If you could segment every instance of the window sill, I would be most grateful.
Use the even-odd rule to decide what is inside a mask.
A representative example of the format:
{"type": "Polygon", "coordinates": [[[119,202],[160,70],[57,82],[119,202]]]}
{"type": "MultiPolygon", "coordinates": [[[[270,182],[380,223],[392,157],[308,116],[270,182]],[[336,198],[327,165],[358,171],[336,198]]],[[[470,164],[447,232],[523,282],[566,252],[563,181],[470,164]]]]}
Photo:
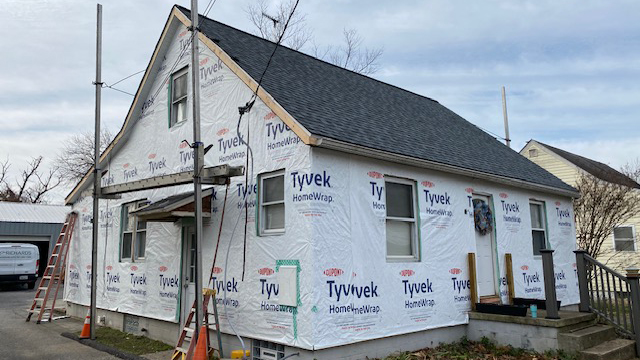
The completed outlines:
{"type": "Polygon", "coordinates": [[[407,263],[412,262],[410,263],[416,262],[420,262],[420,259],[416,257],[391,257],[387,256],[386,258],[386,262],[389,263],[407,263]]]}
{"type": "Polygon", "coordinates": [[[282,230],[283,231],[277,230],[273,230],[266,232],[263,230],[260,234],[259,236],[262,237],[275,236],[284,235],[286,231],[282,230]]]}

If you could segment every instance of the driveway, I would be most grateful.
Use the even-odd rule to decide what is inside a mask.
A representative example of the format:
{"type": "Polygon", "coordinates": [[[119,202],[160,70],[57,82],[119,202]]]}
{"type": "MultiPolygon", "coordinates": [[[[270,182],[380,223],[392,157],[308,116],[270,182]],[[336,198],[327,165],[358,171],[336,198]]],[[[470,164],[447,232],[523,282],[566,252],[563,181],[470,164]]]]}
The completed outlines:
{"type": "Polygon", "coordinates": [[[0,358],[7,359],[76,359],[109,360],[117,358],[104,352],[99,351],[62,336],[60,334],[64,332],[72,332],[81,330],[82,323],[77,320],[67,319],[56,320],[50,323],[35,324],[35,314],[30,323],[25,322],[27,314],[26,309],[30,307],[36,290],[26,290],[19,286],[0,286],[0,349],[1,347],[0,358]]]}

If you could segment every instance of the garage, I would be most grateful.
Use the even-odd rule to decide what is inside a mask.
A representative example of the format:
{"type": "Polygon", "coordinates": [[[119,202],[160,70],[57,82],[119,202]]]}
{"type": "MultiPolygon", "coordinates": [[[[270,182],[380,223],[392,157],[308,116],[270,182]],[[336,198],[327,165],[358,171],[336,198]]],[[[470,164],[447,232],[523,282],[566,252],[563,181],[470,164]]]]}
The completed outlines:
{"type": "Polygon", "coordinates": [[[0,243],[26,243],[38,246],[40,254],[40,263],[38,275],[42,275],[46,266],[50,252],[58,237],[70,207],[54,205],[32,204],[8,202],[0,202],[0,243]]]}

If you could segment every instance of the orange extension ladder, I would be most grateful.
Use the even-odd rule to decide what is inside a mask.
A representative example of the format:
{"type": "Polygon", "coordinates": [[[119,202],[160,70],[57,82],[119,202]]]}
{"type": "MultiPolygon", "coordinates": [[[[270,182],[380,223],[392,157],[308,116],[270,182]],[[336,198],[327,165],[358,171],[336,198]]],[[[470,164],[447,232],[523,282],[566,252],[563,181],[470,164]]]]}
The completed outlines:
{"type": "Polygon", "coordinates": [[[29,322],[33,314],[38,313],[36,324],[42,321],[51,321],[57,319],[67,317],[65,316],[53,317],[54,311],[65,311],[64,307],[55,307],[60,286],[64,281],[65,268],[67,255],[77,216],[77,212],[72,212],[68,214],[59,236],[48,261],[47,266],[41,279],[31,307],[28,311],[28,315],[25,321],[29,322]]]}

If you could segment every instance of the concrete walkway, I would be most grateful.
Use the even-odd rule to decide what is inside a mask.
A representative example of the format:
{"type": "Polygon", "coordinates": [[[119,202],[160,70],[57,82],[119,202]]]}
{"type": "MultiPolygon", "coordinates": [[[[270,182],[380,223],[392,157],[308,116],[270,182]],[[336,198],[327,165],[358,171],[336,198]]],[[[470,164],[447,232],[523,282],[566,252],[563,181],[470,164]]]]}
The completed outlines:
{"type": "MultiPolygon", "coordinates": [[[[69,318],[36,324],[34,315],[29,323],[25,322],[27,310],[30,306],[36,290],[25,290],[18,286],[1,286],[0,291],[0,349],[1,347],[0,358],[5,359],[68,360],[66,359],[110,360],[118,358],[105,352],[100,351],[60,335],[65,332],[74,333],[81,330],[83,322],[79,320],[69,318]]],[[[160,360],[169,359],[173,351],[164,351],[159,353],[143,355],[143,357],[152,360],[160,360]]]]}

